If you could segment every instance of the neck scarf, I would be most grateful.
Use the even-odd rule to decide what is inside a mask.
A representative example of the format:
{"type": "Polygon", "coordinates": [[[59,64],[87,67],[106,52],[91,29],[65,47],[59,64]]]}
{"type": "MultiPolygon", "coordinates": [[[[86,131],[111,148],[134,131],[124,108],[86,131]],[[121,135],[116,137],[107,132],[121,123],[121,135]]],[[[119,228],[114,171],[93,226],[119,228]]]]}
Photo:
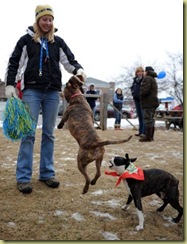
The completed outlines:
{"type": "Polygon", "coordinates": [[[132,162],[125,170],[125,171],[120,175],[115,172],[111,172],[105,171],[105,174],[113,176],[119,176],[118,181],[117,179],[116,186],[118,186],[119,185],[122,179],[131,178],[138,180],[142,180],[143,182],[144,178],[144,174],[143,170],[139,167],[134,165],[132,162]]]}

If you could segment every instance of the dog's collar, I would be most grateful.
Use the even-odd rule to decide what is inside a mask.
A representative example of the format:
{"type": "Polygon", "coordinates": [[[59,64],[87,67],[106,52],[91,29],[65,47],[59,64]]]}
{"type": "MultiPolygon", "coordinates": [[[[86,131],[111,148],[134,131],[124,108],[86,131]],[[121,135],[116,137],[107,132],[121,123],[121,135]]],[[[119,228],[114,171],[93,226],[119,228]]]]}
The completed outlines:
{"type": "Polygon", "coordinates": [[[77,93],[73,94],[70,98],[71,99],[77,96],[82,95],[81,93],[77,93]]]}
{"type": "Polygon", "coordinates": [[[144,178],[144,173],[142,169],[133,165],[133,171],[131,166],[129,171],[128,169],[129,167],[125,170],[123,174],[120,175],[115,172],[111,172],[105,171],[105,174],[113,176],[117,176],[119,177],[116,184],[117,187],[120,183],[122,179],[131,178],[138,180],[142,180],[143,182],[144,178]],[[135,169],[136,167],[136,171],[135,169]]]}

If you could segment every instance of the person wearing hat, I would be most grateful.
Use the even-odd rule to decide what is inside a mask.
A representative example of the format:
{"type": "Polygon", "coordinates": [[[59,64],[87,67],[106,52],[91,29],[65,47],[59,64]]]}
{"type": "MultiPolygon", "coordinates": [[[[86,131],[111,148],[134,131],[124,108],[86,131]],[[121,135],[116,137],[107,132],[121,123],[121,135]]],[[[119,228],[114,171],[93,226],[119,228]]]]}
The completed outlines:
{"type": "MultiPolygon", "coordinates": [[[[33,26],[28,27],[27,34],[23,35],[18,41],[9,60],[5,77],[5,93],[7,98],[16,97],[16,89],[15,91],[17,73],[22,69],[22,100],[28,107],[33,118],[37,121],[41,109],[43,119],[40,156],[39,179],[40,181],[45,183],[48,187],[55,188],[59,186],[59,181],[55,178],[54,161],[53,155],[54,153],[54,132],[60,99],[60,93],[62,85],[62,75],[60,65],[63,65],[66,71],[71,74],[76,75],[83,81],[87,78],[83,68],[75,59],[74,55],[64,40],[60,37],[54,34],[57,30],[54,26],[54,12],[51,6],[47,5],[37,5],[35,11],[35,22],[33,26]]],[[[21,193],[31,193],[32,189],[31,180],[32,174],[35,133],[34,135],[25,137],[21,142],[17,160],[16,177],[17,187],[21,193]]]]}
{"type": "Polygon", "coordinates": [[[139,139],[140,142],[149,142],[153,140],[154,140],[155,122],[154,116],[156,108],[159,106],[158,93],[158,88],[156,80],[157,74],[151,66],[147,66],[145,69],[144,77],[140,88],[140,98],[141,106],[143,110],[143,116],[146,129],[145,137],[139,139]]]}

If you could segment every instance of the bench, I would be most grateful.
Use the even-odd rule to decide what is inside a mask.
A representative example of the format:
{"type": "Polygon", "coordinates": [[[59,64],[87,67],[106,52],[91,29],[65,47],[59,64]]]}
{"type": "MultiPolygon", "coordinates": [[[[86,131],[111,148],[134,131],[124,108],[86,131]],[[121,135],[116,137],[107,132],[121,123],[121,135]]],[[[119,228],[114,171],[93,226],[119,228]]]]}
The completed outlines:
{"type": "Polygon", "coordinates": [[[183,116],[183,110],[156,110],[155,113],[155,117],[154,115],[155,120],[160,121],[164,121],[165,123],[166,129],[170,129],[169,128],[171,121],[177,120],[181,120],[183,116]]]}

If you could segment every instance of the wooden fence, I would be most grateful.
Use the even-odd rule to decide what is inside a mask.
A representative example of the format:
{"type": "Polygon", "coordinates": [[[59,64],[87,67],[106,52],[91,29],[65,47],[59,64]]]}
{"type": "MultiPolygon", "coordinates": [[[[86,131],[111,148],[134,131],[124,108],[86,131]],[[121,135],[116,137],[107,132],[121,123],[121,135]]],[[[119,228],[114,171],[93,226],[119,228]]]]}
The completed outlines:
{"type": "MultiPolygon", "coordinates": [[[[137,130],[136,126],[132,124],[130,120],[123,115],[119,110],[117,110],[109,100],[109,95],[106,93],[102,93],[104,94],[84,94],[85,97],[94,97],[99,99],[100,105],[100,121],[94,121],[94,125],[95,124],[102,130],[107,130],[107,108],[108,104],[109,104],[120,113],[121,113],[123,119],[124,117],[132,127],[136,130],[137,130]]],[[[63,105],[63,111],[65,111],[67,106],[67,104],[64,100],[63,105]]]]}

